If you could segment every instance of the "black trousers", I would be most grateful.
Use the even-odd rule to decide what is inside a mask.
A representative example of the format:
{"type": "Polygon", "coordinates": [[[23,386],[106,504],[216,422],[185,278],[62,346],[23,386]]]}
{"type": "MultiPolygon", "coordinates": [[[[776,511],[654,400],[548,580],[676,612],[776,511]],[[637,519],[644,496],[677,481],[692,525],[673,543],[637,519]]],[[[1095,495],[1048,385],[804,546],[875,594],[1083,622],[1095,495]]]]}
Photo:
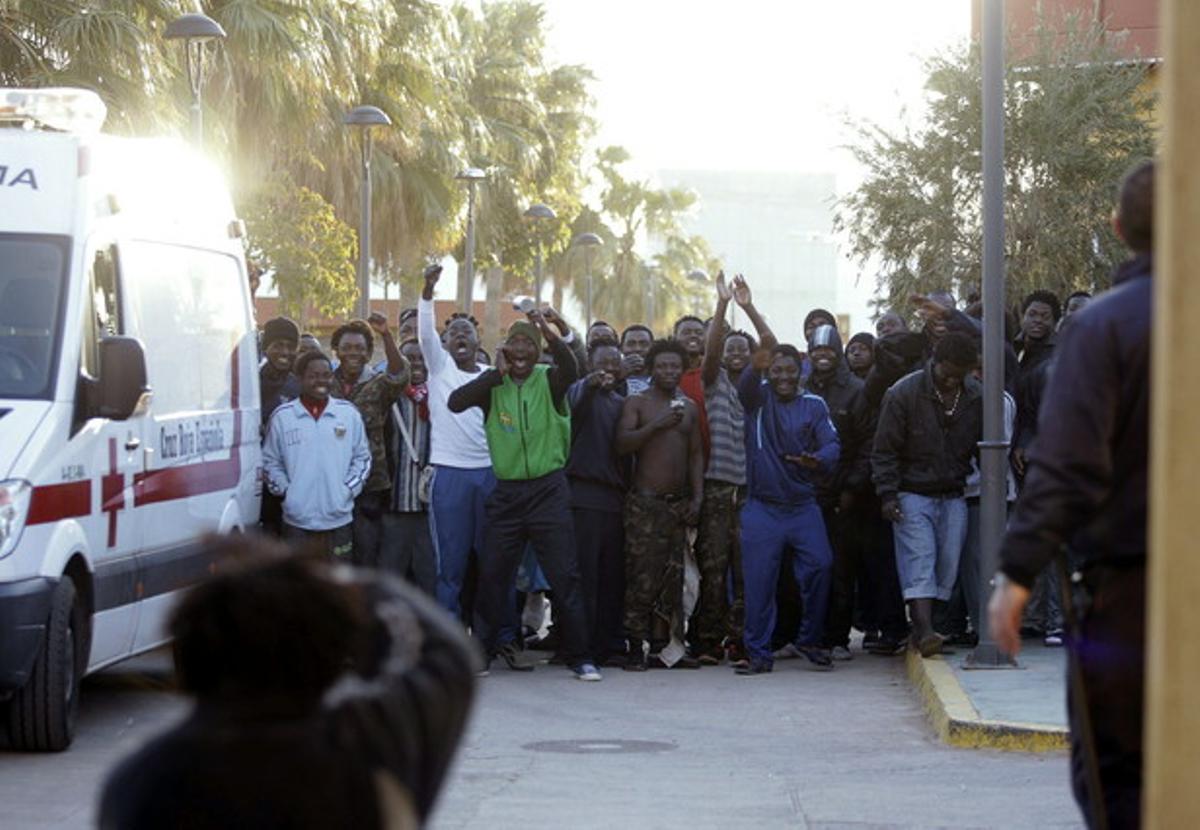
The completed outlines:
{"type": "Polygon", "coordinates": [[[487,655],[495,654],[499,646],[500,629],[513,620],[513,585],[526,545],[531,544],[554,595],[556,628],[560,631],[563,660],[570,666],[589,661],[585,617],[576,552],[568,482],[562,470],[538,478],[524,481],[499,481],[485,503],[488,526],[486,549],[479,563],[479,579],[476,611],[480,630],[479,635],[487,655]]]}
{"type": "Polygon", "coordinates": [[[601,662],[611,655],[624,653],[623,620],[625,583],[624,540],[624,528],[622,514],[577,507],[572,509],[576,552],[581,581],[586,630],[588,634],[588,652],[601,662]]]}
{"type": "Polygon", "coordinates": [[[863,553],[861,582],[864,596],[864,620],[868,627],[880,630],[885,637],[901,639],[907,635],[908,625],[904,602],[898,575],[894,550],[893,525],[881,516],[881,505],[877,497],[872,496],[863,500],[858,506],[861,510],[853,511],[868,541],[863,553]]]}
{"type": "MultiPolygon", "coordinates": [[[[1110,828],[1139,827],[1141,806],[1145,617],[1145,567],[1120,568],[1096,567],[1085,571],[1090,596],[1077,633],[1073,632],[1069,642],[1075,659],[1079,660],[1094,735],[1104,803],[1110,828]]],[[[1090,827],[1095,825],[1088,795],[1088,777],[1082,735],[1080,690],[1068,673],[1068,709],[1071,732],[1071,764],[1074,795],[1090,827]]]]}
{"type": "Polygon", "coordinates": [[[383,537],[383,516],[387,509],[390,501],[390,490],[363,491],[355,500],[353,515],[353,546],[352,561],[356,566],[377,568],[381,560],[381,545],[383,537]]]}

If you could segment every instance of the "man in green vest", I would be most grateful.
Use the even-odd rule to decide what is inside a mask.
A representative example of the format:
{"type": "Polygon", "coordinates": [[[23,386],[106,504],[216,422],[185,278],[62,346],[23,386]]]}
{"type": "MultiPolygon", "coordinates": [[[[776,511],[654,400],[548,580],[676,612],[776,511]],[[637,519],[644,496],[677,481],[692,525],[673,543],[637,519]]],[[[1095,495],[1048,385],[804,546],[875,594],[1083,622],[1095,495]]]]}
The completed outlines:
{"type": "Polygon", "coordinates": [[[451,393],[447,407],[455,413],[477,406],[483,410],[487,440],[497,485],[485,504],[489,530],[487,548],[480,562],[477,608],[480,634],[488,661],[502,648],[511,649],[514,644],[498,642],[500,631],[512,616],[512,586],[527,543],[531,545],[554,593],[556,624],[561,627],[561,656],[579,680],[599,681],[601,677],[587,652],[586,628],[565,465],[569,455],[571,430],[566,392],[580,372],[569,345],[548,326],[541,312],[534,309],[527,320],[514,323],[498,352],[495,367],[451,393]],[[544,337],[554,365],[538,364],[544,337]]]}

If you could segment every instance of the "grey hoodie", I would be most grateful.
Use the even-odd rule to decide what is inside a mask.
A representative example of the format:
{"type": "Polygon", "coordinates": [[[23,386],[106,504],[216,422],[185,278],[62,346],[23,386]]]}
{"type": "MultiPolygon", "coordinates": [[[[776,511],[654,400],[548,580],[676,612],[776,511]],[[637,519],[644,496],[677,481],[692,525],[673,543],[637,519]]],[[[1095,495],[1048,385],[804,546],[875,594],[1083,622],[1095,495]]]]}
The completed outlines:
{"type": "Polygon", "coordinates": [[[325,531],[351,523],[354,499],[361,491],[371,468],[371,454],[362,418],[355,406],[346,400],[330,398],[319,419],[314,419],[298,398],[277,408],[271,417],[263,450],[264,471],[270,491],[283,498],[283,514],[286,524],[305,530],[325,531]]]}

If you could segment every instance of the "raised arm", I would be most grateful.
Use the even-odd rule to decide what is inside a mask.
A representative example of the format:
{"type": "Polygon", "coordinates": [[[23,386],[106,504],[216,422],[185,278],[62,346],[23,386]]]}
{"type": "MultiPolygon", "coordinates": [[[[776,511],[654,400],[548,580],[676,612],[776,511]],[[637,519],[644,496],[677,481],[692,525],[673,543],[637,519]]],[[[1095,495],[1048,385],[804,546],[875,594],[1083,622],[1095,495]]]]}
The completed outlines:
{"type": "Polygon", "coordinates": [[[723,323],[732,293],[726,284],[724,272],[719,271],[716,280],[717,303],[707,330],[704,357],[701,365],[703,386],[707,388],[717,381],[723,356],[723,323]]]}
{"type": "Polygon", "coordinates": [[[770,352],[765,349],[759,349],[752,358],[752,362],[743,371],[737,382],[737,389],[740,400],[746,413],[759,409],[763,404],[763,382],[762,373],[770,361],[770,352]]]}
{"type": "Polygon", "coordinates": [[[352,586],[362,595],[367,617],[364,628],[362,655],[348,674],[326,693],[323,714],[336,741],[350,747],[370,766],[393,775],[410,794],[421,822],[428,818],[462,735],[475,692],[478,653],[459,625],[420,592],[394,578],[380,579],[354,574],[352,586]]]}
{"type": "Polygon", "coordinates": [[[580,375],[580,369],[572,349],[548,324],[541,311],[535,310],[529,313],[529,319],[537,325],[546,341],[554,362],[548,373],[551,396],[555,406],[561,409],[567,391],[580,375]]]}
{"type": "Polygon", "coordinates": [[[442,371],[450,358],[443,345],[437,329],[435,317],[434,290],[442,271],[441,265],[431,265],[424,271],[424,285],[418,305],[418,340],[428,373],[431,378],[442,371]]]}
{"type": "Polygon", "coordinates": [[[367,322],[380,340],[383,346],[387,361],[386,377],[389,393],[394,392],[393,401],[402,393],[404,388],[408,385],[409,371],[408,363],[400,352],[384,315],[378,312],[373,312],[367,322]]]}
{"type": "Polygon", "coordinates": [[[778,340],[752,301],[752,295],[748,284],[743,275],[739,274],[734,278],[732,290],[734,299],[743,310],[754,327],[762,348],[769,350],[778,345],[778,340]]]}

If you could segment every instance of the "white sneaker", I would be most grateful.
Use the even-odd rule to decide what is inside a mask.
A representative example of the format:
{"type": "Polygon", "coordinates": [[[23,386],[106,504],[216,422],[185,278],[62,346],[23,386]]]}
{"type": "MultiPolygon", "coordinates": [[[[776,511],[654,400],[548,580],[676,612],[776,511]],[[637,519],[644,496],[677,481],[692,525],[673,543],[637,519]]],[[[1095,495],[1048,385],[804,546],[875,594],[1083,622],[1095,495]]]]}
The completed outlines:
{"type": "Polygon", "coordinates": [[[592,682],[602,681],[602,676],[595,666],[590,663],[584,663],[571,668],[577,680],[592,682]]]}
{"type": "Polygon", "coordinates": [[[853,655],[848,648],[841,646],[835,646],[831,651],[831,656],[834,661],[849,661],[853,659],[853,655]]]}
{"type": "Polygon", "coordinates": [[[774,660],[793,659],[803,656],[793,643],[788,643],[773,653],[774,660]]]}

